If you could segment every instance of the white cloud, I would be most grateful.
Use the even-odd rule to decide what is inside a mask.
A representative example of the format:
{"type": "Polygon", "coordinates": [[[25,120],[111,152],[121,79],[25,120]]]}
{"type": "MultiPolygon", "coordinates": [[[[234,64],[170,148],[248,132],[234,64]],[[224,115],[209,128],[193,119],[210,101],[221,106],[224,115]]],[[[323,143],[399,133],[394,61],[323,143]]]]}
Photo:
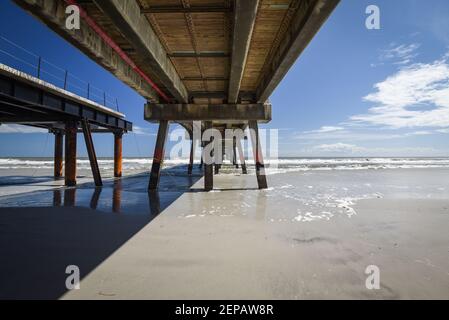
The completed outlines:
{"type": "Polygon", "coordinates": [[[352,116],[350,119],[355,122],[379,126],[386,126],[392,128],[408,128],[431,127],[436,128],[449,127],[449,63],[445,60],[437,60],[432,63],[426,64],[414,64],[408,67],[405,67],[383,81],[374,85],[376,91],[364,97],[364,100],[375,104],[375,106],[371,107],[366,114],[352,116]]]}
{"type": "Polygon", "coordinates": [[[338,142],[340,143],[330,144],[324,144],[312,147],[314,148],[312,149],[323,152],[338,153],[353,153],[361,150],[360,149],[360,148],[355,145],[342,143],[338,142]]]}
{"type": "Polygon", "coordinates": [[[156,136],[156,134],[151,132],[149,128],[145,128],[134,125],[133,128],[133,132],[137,135],[154,136],[156,136]]]}
{"type": "MultiPolygon", "coordinates": [[[[319,130],[313,131],[308,131],[300,133],[295,134],[294,138],[295,140],[316,141],[325,141],[323,140],[332,141],[347,141],[351,142],[358,141],[379,141],[386,140],[399,139],[406,138],[412,136],[420,136],[429,135],[437,133],[445,133],[445,132],[425,130],[399,133],[394,131],[378,130],[379,129],[371,130],[354,130],[344,129],[336,132],[320,132],[319,130]]],[[[449,133],[448,129],[447,133],[449,133]]]]}
{"type": "Polygon", "coordinates": [[[449,150],[439,150],[434,148],[420,147],[408,147],[396,148],[375,147],[371,148],[360,146],[353,144],[340,143],[329,144],[325,144],[314,146],[308,149],[302,149],[303,154],[318,156],[367,156],[377,157],[386,156],[447,156],[449,150]]]}
{"type": "Polygon", "coordinates": [[[22,125],[12,124],[3,124],[1,125],[0,126],[0,133],[19,133],[23,134],[36,133],[48,133],[48,130],[40,128],[22,125]]]}
{"type": "Polygon", "coordinates": [[[379,60],[384,62],[388,61],[398,65],[405,65],[411,63],[417,55],[416,51],[421,45],[417,43],[410,44],[408,45],[404,44],[398,45],[392,43],[388,49],[382,50],[380,55],[379,60]]]}
{"type": "Polygon", "coordinates": [[[418,136],[431,135],[435,133],[436,132],[428,131],[414,131],[416,132],[411,132],[406,134],[406,136],[418,136]]]}
{"type": "MultiPolygon", "coordinates": [[[[295,133],[293,139],[300,142],[304,147],[301,152],[310,156],[427,156],[447,156],[449,150],[437,149],[429,147],[388,147],[388,140],[399,139],[408,139],[439,134],[449,134],[449,51],[442,59],[427,63],[416,63],[401,67],[384,80],[374,85],[374,90],[362,99],[371,104],[367,112],[349,117],[347,121],[338,123],[334,126],[324,126],[316,130],[295,133]],[[384,141],[385,146],[368,146],[364,142],[384,141]]],[[[420,45],[402,46],[392,47],[390,51],[385,53],[385,59],[396,59],[395,62],[410,60],[416,57],[415,51],[420,45]]]]}
{"type": "Polygon", "coordinates": [[[306,133],[326,133],[340,131],[344,130],[344,128],[343,127],[331,126],[324,126],[317,130],[307,131],[304,132],[306,133]]]}

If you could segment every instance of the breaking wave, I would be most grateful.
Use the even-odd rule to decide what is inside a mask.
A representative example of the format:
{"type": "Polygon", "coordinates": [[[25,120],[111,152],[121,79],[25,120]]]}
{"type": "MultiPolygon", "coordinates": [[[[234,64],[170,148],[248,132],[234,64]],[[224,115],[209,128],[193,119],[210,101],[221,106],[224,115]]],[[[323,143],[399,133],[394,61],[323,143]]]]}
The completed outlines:
{"type": "MultiPolygon", "coordinates": [[[[273,174],[297,171],[322,170],[362,170],[373,169],[371,170],[386,169],[429,168],[449,168],[449,158],[282,158],[278,160],[266,160],[267,174],[273,174]]],[[[0,170],[23,169],[53,169],[53,160],[50,158],[0,158],[0,170]]],[[[153,159],[148,158],[123,158],[123,168],[126,170],[150,170],[153,159]]],[[[98,160],[100,167],[104,170],[113,170],[113,158],[103,158],[98,160]]],[[[188,159],[170,159],[165,161],[164,164],[169,167],[174,167],[178,165],[187,165],[188,159]]],[[[80,170],[90,168],[88,159],[78,159],[77,163],[80,170]]],[[[248,160],[249,167],[252,167],[252,160],[248,160]]],[[[223,173],[227,171],[225,167],[223,173]]]]}

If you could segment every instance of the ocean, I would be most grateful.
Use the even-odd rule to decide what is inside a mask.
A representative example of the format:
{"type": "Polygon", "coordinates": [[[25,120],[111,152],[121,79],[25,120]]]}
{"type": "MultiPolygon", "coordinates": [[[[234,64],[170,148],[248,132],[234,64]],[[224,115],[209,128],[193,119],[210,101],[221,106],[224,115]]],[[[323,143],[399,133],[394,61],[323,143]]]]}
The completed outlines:
{"type": "MultiPolygon", "coordinates": [[[[356,214],[354,207],[360,200],[384,198],[405,199],[449,199],[449,158],[282,158],[276,161],[267,161],[266,168],[269,188],[261,193],[275,208],[265,218],[275,221],[302,221],[327,220],[337,216],[349,217],[356,214]],[[291,208],[287,211],[279,211],[275,209],[279,205],[291,208]]],[[[1,158],[0,163],[0,196],[4,196],[33,191],[43,191],[63,185],[63,180],[56,181],[52,178],[53,162],[51,158],[1,158]]],[[[148,176],[152,161],[147,158],[125,158],[122,163],[125,176],[117,189],[113,177],[113,158],[100,158],[99,163],[103,179],[106,183],[105,188],[113,194],[123,193],[121,211],[138,212],[143,207],[148,207],[148,197],[136,194],[147,194],[148,176]]],[[[165,160],[159,191],[166,195],[174,192],[177,196],[192,189],[200,190],[203,186],[201,181],[202,172],[196,164],[192,177],[187,174],[187,159],[165,160]]],[[[234,190],[252,202],[260,201],[260,195],[257,191],[253,162],[249,160],[248,175],[242,175],[240,170],[228,164],[223,166],[219,176],[214,176],[215,188],[213,192],[221,197],[226,197],[227,191],[234,190]]],[[[89,206],[91,196],[95,194],[88,159],[78,159],[78,184],[83,190],[77,192],[86,194],[83,206],[89,206]]],[[[15,197],[11,199],[0,197],[0,207],[21,205],[46,206],[52,204],[53,192],[45,193],[30,196],[15,197]]],[[[212,213],[218,215],[244,215],[253,210],[244,205],[235,207],[206,208],[200,212],[192,212],[186,211],[185,215],[190,218],[212,213]]],[[[113,209],[109,198],[105,210],[109,211],[113,209]]],[[[102,197],[111,198],[103,193],[102,197]]]]}
{"type": "MultiPolygon", "coordinates": [[[[436,158],[368,158],[357,157],[339,158],[313,158],[288,157],[275,160],[266,160],[267,174],[274,174],[301,171],[320,170],[367,170],[421,168],[449,168],[449,158],[442,157],[436,158]]],[[[53,158],[0,158],[0,170],[49,170],[53,169],[53,158]]],[[[152,162],[152,158],[123,158],[123,170],[129,173],[146,171],[150,170],[152,162]]],[[[107,172],[113,170],[113,158],[98,158],[100,169],[107,172]]],[[[163,164],[168,168],[174,169],[178,166],[188,164],[188,159],[167,159],[163,164]]],[[[78,170],[90,170],[89,162],[87,158],[82,158],[77,160],[78,170]]],[[[251,167],[253,160],[248,160],[247,164],[251,167]]],[[[232,171],[224,170],[224,173],[232,171]]]]}

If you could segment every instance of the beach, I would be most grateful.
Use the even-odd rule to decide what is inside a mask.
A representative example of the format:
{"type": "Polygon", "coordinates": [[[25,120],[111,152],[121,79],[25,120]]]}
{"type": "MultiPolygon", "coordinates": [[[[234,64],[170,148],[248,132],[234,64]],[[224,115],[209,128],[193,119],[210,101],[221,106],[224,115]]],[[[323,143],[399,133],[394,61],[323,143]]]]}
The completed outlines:
{"type": "Polygon", "coordinates": [[[446,159],[282,159],[278,168],[267,169],[269,189],[260,191],[252,168],[247,176],[231,166],[225,166],[220,174],[215,176],[215,190],[204,193],[201,171],[196,167],[192,176],[187,175],[185,166],[177,162],[169,163],[162,176],[160,192],[147,194],[148,174],[145,168],[130,170],[122,180],[107,179],[103,189],[95,189],[87,172],[78,188],[64,188],[51,181],[37,187],[34,182],[13,187],[1,184],[0,211],[1,240],[0,255],[7,258],[0,266],[0,297],[5,298],[78,299],[419,299],[449,299],[449,172],[446,159]],[[82,279],[79,290],[68,291],[65,287],[66,265],[79,265],[82,279]],[[380,269],[380,290],[370,290],[364,285],[368,276],[365,271],[372,264],[380,269]]]}

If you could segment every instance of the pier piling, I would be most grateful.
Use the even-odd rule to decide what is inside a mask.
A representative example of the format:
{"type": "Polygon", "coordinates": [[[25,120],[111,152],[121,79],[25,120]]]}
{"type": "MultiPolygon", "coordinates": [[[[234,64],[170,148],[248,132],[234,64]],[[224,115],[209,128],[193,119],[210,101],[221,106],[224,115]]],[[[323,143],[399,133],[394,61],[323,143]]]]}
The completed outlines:
{"type": "Polygon", "coordinates": [[[259,189],[267,189],[267,182],[266,178],[264,165],[263,160],[263,156],[259,138],[259,134],[257,121],[252,120],[249,121],[250,133],[252,142],[252,146],[256,168],[256,173],[258,185],[259,189]]]}
{"type": "Polygon", "coordinates": [[[102,186],[102,181],[100,172],[96,155],[93,142],[92,137],[89,121],[85,119],[82,122],[82,127],[85,141],[89,159],[92,172],[96,187],[97,186],[98,187],[102,186]]]}
{"type": "Polygon", "coordinates": [[[194,158],[195,150],[195,140],[193,138],[193,132],[192,134],[191,147],[190,152],[190,156],[188,170],[188,174],[191,175],[193,171],[194,158]]]}
{"type": "Polygon", "coordinates": [[[242,170],[242,174],[247,174],[247,169],[245,159],[245,157],[242,145],[240,140],[239,139],[236,143],[240,159],[240,162],[242,170]]]}
{"type": "Polygon", "coordinates": [[[117,177],[122,177],[122,142],[123,132],[121,131],[119,132],[114,132],[114,177],[119,178],[117,177]]]}
{"type": "Polygon", "coordinates": [[[239,166],[237,159],[237,138],[235,137],[233,137],[233,141],[232,154],[232,163],[238,170],[239,166]]]}
{"type": "Polygon", "coordinates": [[[66,131],[65,140],[65,186],[76,186],[77,182],[76,181],[76,167],[77,149],[76,151],[77,145],[77,121],[70,121],[65,123],[65,133],[66,131]]]}
{"type": "MultiPolygon", "coordinates": [[[[212,163],[208,163],[208,161],[205,161],[203,165],[204,165],[204,173],[205,191],[209,191],[213,189],[213,165],[212,163]]],[[[204,126],[205,126],[205,130],[211,129],[212,127],[212,122],[210,121],[205,121],[204,126]]],[[[211,141],[208,141],[203,149],[203,153],[202,158],[205,159],[205,152],[206,148],[210,143],[214,143],[211,137],[211,141]]]]}
{"type": "Polygon", "coordinates": [[[165,146],[167,138],[168,132],[169,122],[165,120],[161,120],[159,124],[157,139],[154,153],[152,166],[149,186],[149,190],[155,190],[158,188],[160,177],[160,173],[163,163],[165,150],[165,146]]]}
{"type": "Polygon", "coordinates": [[[55,139],[54,152],[54,178],[58,178],[62,177],[63,173],[63,135],[62,131],[58,131],[54,132],[55,139]]]}

